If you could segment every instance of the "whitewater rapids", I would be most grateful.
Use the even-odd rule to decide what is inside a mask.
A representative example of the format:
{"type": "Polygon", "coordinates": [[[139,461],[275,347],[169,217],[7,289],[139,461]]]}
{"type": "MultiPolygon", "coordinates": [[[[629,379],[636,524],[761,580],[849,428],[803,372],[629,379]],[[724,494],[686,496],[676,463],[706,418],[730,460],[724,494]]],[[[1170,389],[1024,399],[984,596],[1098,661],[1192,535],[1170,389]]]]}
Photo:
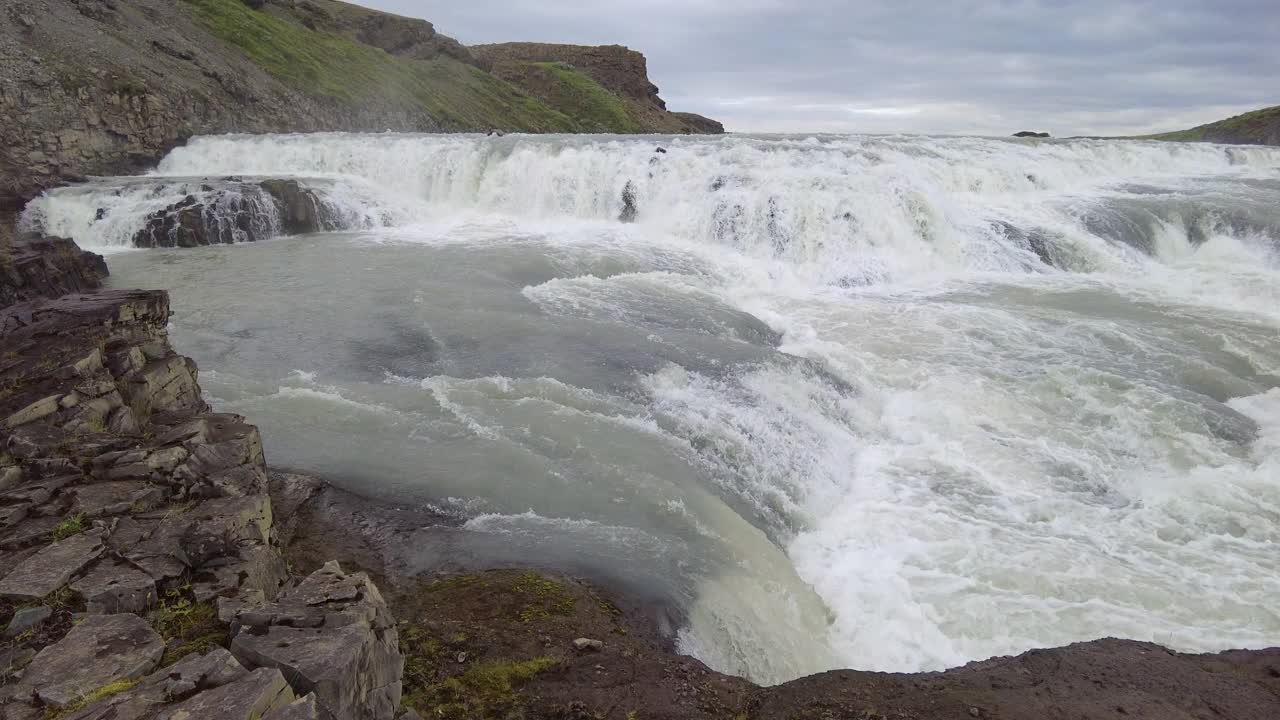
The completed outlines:
{"type": "Polygon", "coordinates": [[[362,493],[457,514],[500,562],[530,562],[619,581],[680,608],[679,644],[716,668],[771,683],[834,667],[895,671],[937,670],[981,658],[1108,636],[1150,640],[1188,652],[1280,644],[1280,278],[1280,150],[1131,141],[1031,141],[914,137],[507,137],[323,134],[201,137],[172,152],[149,177],[96,180],[38,198],[23,222],[98,250],[123,250],[149,214],[193,193],[217,207],[219,177],[296,177],[332,205],[344,231],[231,246],[121,253],[111,258],[114,285],[171,288],[175,346],[200,361],[203,386],[219,408],[245,414],[262,427],[272,463],[316,471],[362,493]]]}

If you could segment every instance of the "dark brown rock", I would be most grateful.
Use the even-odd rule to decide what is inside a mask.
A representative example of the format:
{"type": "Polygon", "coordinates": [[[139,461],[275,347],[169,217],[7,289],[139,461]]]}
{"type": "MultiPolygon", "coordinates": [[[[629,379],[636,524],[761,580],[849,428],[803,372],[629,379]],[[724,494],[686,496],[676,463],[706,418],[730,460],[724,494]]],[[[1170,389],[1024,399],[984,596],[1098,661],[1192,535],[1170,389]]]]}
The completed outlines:
{"type": "Polygon", "coordinates": [[[20,234],[16,239],[0,239],[0,307],[38,298],[51,298],[74,292],[83,292],[100,287],[102,279],[109,275],[102,256],[80,250],[71,240],[20,234]]]}

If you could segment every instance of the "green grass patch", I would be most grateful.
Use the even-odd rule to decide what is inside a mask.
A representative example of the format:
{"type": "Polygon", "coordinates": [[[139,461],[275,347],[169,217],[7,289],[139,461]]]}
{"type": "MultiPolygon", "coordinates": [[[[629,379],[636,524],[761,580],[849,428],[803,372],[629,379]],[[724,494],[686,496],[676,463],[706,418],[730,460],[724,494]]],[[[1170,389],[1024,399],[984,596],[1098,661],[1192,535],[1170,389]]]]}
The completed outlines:
{"type": "Polygon", "coordinates": [[[641,132],[643,128],[629,114],[620,98],[603,87],[590,77],[562,62],[530,63],[536,70],[547,74],[554,82],[547,83],[541,97],[547,104],[560,110],[576,120],[580,130],[586,132],[605,132],[628,133],[641,132]]]}
{"type": "Polygon", "coordinates": [[[537,132],[571,132],[575,125],[568,117],[484,71],[451,58],[423,60],[393,56],[384,51],[332,33],[314,30],[264,11],[254,11],[239,0],[181,0],[211,34],[243,51],[250,60],[281,80],[304,92],[326,96],[350,105],[371,105],[397,107],[426,114],[443,130],[484,130],[492,128],[537,132]]]}
{"type": "Polygon", "coordinates": [[[428,686],[411,686],[406,677],[404,704],[426,717],[454,720],[508,717],[512,708],[517,706],[517,687],[532,677],[557,665],[558,661],[549,657],[537,657],[518,661],[484,663],[471,667],[464,672],[428,686]]]}
{"type": "Polygon", "coordinates": [[[216,607],[211,602],[197,603],[186,597],[183,587],[166,592],[159,607],[152,611],[150,618],[153,628],[168,642],[160,663],[161,667],[170,665],[191,654],[204,653],[216,646],[224,646],[227,640],[227,629],[218,619],[216,607]]]}
{"type": "Polygon", "coordinates": [[[52,537],[54,541],[60,541],[83,532],[86,527],[85,522],[85,516],[81,513],[78,513],[66,516],[52,529],[52,537]]]}
{"type": "Polygon", "coordinates": [[[1139,139],[1147,139],[1189,142],[1211,140],[1224,135],[1231,135],[1235,141],[1263,142],[1268,136],[1274,137],[1280,124],[1280,105],[1246,113],[1220,121],[1185,130],[1144,136],[1139,139]]]}
{"type": "Polygon", "coordinates": [[[131,688],[138,683],[141,678],[134,679],[124,679],[113,682],[98,688],[85,695],[82,699],[61,708],[50,708],[44,716],[44,720],[56,720],[74,714],[92,702],[121,693],[131,688]]]}
{"type": "Polygon", "coordinates": [[[553,616],[567,616],[573,612],[577,600],[561,584],[545,578],[533,572],[527,572],[522,575],[512,587],[513,591],[527,599],[527,603],[520,608],[517,614],[522,623],[547,619],[553,616]]]}

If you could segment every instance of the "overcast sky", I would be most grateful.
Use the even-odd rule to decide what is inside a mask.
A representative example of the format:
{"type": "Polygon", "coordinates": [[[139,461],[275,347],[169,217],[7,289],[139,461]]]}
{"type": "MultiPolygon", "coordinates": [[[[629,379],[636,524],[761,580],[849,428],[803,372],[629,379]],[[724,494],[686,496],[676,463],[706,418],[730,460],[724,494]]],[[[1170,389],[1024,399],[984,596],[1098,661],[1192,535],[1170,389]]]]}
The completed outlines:
{"type": "Polygon", "coordinates": [[[733,132],[922,132],[1005,135],[1020,129],[1045,130],[1057,135],[1138,133],[1179,129],[1280,102],[1280,0],[669,0],[464,0],[359,0],[361,4],[433,21],[438,30],[467,44],[520,40],[590,44],[624,44],[648,55],[650,74],[671,109],[697,112],[719,119],[733,132]]]}

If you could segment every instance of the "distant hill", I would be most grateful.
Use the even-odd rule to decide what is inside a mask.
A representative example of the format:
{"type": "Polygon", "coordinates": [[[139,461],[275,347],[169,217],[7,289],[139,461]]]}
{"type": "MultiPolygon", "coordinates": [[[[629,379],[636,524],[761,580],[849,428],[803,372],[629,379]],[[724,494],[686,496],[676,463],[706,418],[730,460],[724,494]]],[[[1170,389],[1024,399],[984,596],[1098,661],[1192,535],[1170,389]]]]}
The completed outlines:
{"type": "Polygon", "coordinates": [[[1208,142],[1234,144],[1280,145],[1280,106],[1273,106],[1212,123],[1185,130],[1146,136],[1147,139],[1189,142],[1208,142]]]}
{"type": "Polygon", "coordinates": [[[460,131],[722,133],[719,123],[693,115],[669,112],[646,75],[645,56],[628,48],[520,45],[468,48],[435,30],[431,23],[327,0],[0,0],[0,181],[0,211],[14,210],[45,188],[87,175],[130,173],[150,167],[170,149],[196,134],[328,131],[460,131]]]}

